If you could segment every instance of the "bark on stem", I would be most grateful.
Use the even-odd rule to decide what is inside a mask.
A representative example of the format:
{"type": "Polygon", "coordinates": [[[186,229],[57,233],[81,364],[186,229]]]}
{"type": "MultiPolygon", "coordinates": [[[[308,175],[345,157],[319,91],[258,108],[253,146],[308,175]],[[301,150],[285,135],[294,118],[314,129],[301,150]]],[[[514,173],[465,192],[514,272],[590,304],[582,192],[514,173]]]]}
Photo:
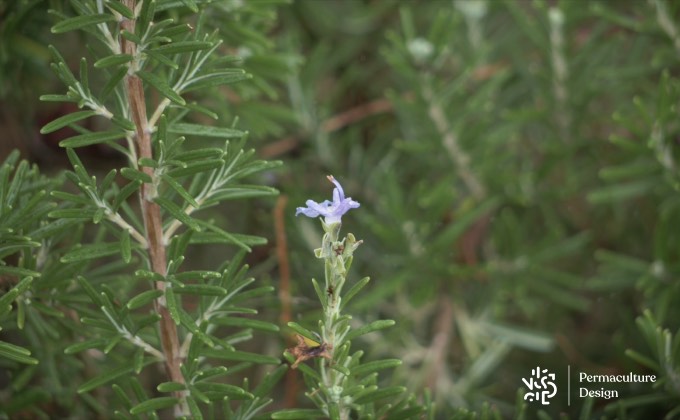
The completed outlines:
{"type": "MultiPolygon", "coordinates": [[[[153,271],[163,276],[167,274],[167,262],[165,245],[163,241],[163,228],[160,208],[153,200],[156,195],[156,188],[154,183],[143,183],[140,192],[140,200],[151,267],[153,271]]],[[[138,76],[131,69],[125,77],[125,87],[132,119],[135,126],[135,142],[138,158],[153,158],[151,139],[151,131],[148,123],[143,85],[138,76]]],[[[165,357],[165,369],[170,380],[174,382],[185,383],[180,367],[182,361],[178,336],[176,325],[171,317],[163,295],[154,302],[154,308],[161,318],[160,323],[160,334],[162,350],[165,357]]],[[[135,57],[136,53],[136,44],[121,37],[122,52],[135,57]]],[[[125,20],[121,23],[122,29],[135,33],[135,20],[125,20]]],[[[136,0],[123,0],[124,4],[131,10],[136,10],[136,0]]],[[[165,291],[165,281],[157,281],[154,288],[165,291]]],[[[148,166],[141,169],[153,179],[153,169],[148,166]]],[[[183,414],[182,404],[176,408],[176,414],[183,414]]],[[[183,400],[182,394],[175,395],[183,400]]]]}

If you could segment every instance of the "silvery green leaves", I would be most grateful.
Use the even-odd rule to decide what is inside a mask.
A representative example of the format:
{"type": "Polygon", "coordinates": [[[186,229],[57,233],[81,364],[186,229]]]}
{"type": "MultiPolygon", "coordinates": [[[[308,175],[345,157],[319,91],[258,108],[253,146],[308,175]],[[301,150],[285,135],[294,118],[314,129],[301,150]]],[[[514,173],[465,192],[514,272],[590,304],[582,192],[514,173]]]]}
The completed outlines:
{"type": "Polygon", "coordinates": [[[76,75],[59,52],[53,49],[54,69],[68,90],[64,95],[44,95],[43,100],[74,102],[81,110],[59,118],[43,127],[43,134],[70,127],[77,134],[61,141],[73,169],[65,175],[77,190],[52,194],[62,203],[48,214],[59,223],[76,224],[87,239],[63,254],[58,262],[67,268],[75,303],[74,318],[87,328],[72,327],[76,341],[64,346],[66,355],[86,352],[100,355],[96,368],[77,374],[71,385],[85,400],[94,401],[90,393],[100,387],[112,387],[117,398],[112,407],[124,414],[156,416],[171,408],[177,417],[201,418],[208,406],[224,404],[225,418],[250,418],[271,401],[267,395],[286,368],[281,366],[253,390],[242,377],[222,379],[242,370],[228,370],[224,365],[281,364],[278,358],[237,350],[237,344],[253,337],[254,331],[276,333],[278,326],[248,317],[258,312],[247,306],[247,299],[272,294],[272,286],[260,286],[248,275],[242,258],[252,247],[266,242],[263,238],[228,231],[220,212],[207,219],[197,213],[226,201],[275,195],[276,189],[252,183],[253,176],[278,164],[256,160],[253,150],[244,150],[247,133],[235,127],[199,124],[189,118],[200,112],[215,121],[219,114],[190,100],[202,98],[198,92],[247,79],[244,70],[232,67],[236,59],[218,56],[220,41],[213,30],[208,35],[202,26],[208,11],[181,23],[172,19],[158,20],[159,15],[185,19],[187,10],[197,11],[198,2],[116,1],[71,0],[76,17],[65,17],[52,29],[56,34],[75,30],[87,33],[94,42],[88,49],[95,57],[82,58],[76,75]],[[101,144],[124,155],[126,165],[101,174],[89,168],[77,148],[101,144]],[[146,366],[164,364],[168,377],[156,387],[161,397],[144,389],[146,366]],[[193,245],[199,245],[218,256],[207,261],[215,267],[201,268],[201,262],[191,261],[193,245]],[[222,244],[237,250],[224,257],[216,251],[222,244]]]}
{"type": "MultiPolygon", "coordinates": [[[[36,307],[31,304],[31,299],[42,308],[44,295],[32,293],[33,283],[40,278],[42,268],[46,265],[51,266],[55,261],[47,257],[46,253],[49,247],[44,241],[46,233],[42,228],[47,214],[55,204],[46,200],[48,190],[56,187],[61,181],[57,179],[50,180],[41,176],[35,166],[31,167],[28,162],[19,160],[19,152],[14,150],[0,166],[0,330],[25,329],[26,316],[39,316],[36,307]]],[[[39,361],[33,341],[23,342],[18,345],[3,340],[11,340],[11,336],[4,336],[0,343],[0,358],[2,365],[24,370],[25,365],[37,365],[39,361]]],[[[55,226],[52,237],[56,240],[66,230],[68,226],[55,226]]]]}
{"type": "MultiPolygon", "coordinates": [[[[51,48],[55,63],[51,66],[67,88],[66,94],[44,95],[40,98],[45,101],[74,102],[82,111],[64,116],[44,126],[41,133],[48,133],[67,126],[76,130],[78,134],[61,142],[62,147],[76,148],[97,144],[106,144],[124,154],[132,161],[137,160],[130,148],[135,128],[124,91],[123,81],[127,74],[135,74],[143,81],[146,92],[157,91],[162,99],[150,107],[147,131],[156,132],[161,115],[174,115],[174,109],[181,109],[181,115],[191,112],[201,113],[213,119],[218,118],[216,113],[182,97],[186,93],[235,83],[249,78],[245,71],[231,66],[238,60],[217,59],[215,53],[221,42],[215,34],[203,35],[201,18],[193,30],[187,23],[178,23],[171,18],[152,23],[157,5],[152,1],[143,1],[133,32],[125,30],[123,23],[132,16],[125,7],[116,2],[106,2],[107,9],[101,10],[91,1],[78,1],[75,8],[81,15],[64,19],[52,28],[55,33],[77,30],[84,30],[99,41],[92,46],[97,55],[94,65],[96,80],[107,79],[107,83],[89,83],[91,66],[85,58],[81,59],[78,77],[73,73],[64,58],[55,48],[51,48]],[[97,116],[105,118],[110,123],[96,123],[107,129],[94,131],[83,121],[97,116]],[[135,44],[134,52],[123,51],[124,42],[135,44]],[[121,147],[120,140],[125,139],[128,147],[121,147]]],[[[171,132],[179,120],[174,118],[169,126],[171,132]]],[[[234,131],[229,137],[240,137],[242,133],[234,131]]],[[[178,126],[174,131],[183,131],[178,126]]]]}
{"type": "Polygon", "coordinates": [[[314,251],[316,257],[324,261],[325,282],[323,286],[313,278],[312,284],[321,304],[322,316],[319,322],[319,334],[296,323],[287,324],[297,333],[298,344],[286,353],[287,360],[291,362],[293,369],[298,368],[302,371],[309,388],[308,396],[319,409],[315,410],[292,409],[275,412],[272,419],[326,417],[334,419],[381,417],[392,407],[386,403],[380,409],[376,409],[376,403],[381,404],[386,400],[401,401],[395,405],[400,408],[389,412],[397,418],[402,415],[415,416],[423,412],[422,408],[402,399],[405,388],[397,386],[380,387],[377,380],[377,372],[384,369],[393,368],[401,364],[400,359],[380,360],[365,363],[361,362],[363,351],[351,352],[351,340],[372,332],[393,326],[395,322],[391,320],[376,320],[355,329],[350,325],[351,315],[341,313],[347,303],[362,290],[370,280],[365,278],[353,284],[347,292],[343,293],[354,252],[362,242],[357,240],[351,233],[340,240],[341,217],[350,209],[359,207],[359,203],[345,196],[341,184],[331,176],[327,177],[335,186],[332,201],[326,200],[320,204],[308,199],[307,206],[297,208],[296,215],[302,214],[313,218],[322,216],[323,237],[321,247],[314,251]],[[305,364],[308,360],[316,360],[316,370],[305,364]]]}

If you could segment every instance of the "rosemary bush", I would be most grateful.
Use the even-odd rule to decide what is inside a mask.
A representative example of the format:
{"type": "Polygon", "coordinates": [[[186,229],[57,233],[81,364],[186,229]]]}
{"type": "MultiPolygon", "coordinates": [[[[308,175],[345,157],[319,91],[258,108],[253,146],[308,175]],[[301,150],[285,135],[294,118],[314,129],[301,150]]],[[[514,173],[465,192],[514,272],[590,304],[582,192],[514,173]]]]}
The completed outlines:
{"type": "Polygon", "coordinates": [[[192,100],[193,92],[246,80],[249,75],[222,52],[218,35],[203,29],[210,12],[193,19],[186,11],[199,12],[193,0],[183,3],[120,1],[72,1],[74,17],[53,11],[61,19],[51,29],[56,34],[77,30],[87,33],[91,56],[81,58],[77,74],[55,48],[53,69],[66,86],[66,94],[42,95],[42,100],[74,102],[80,110],[60,117],[41,128],[44,135],[68,126],[78,133],[61,141],[73,169],[65,174],[69,186],[42,178],[13,154],[3,167],[3,193],[6,250],[4,261],[11,256],[15,266],[3,265],[8,291],[1,299],[5,318],[16,301],[14,315],[23,346],[3,342],[3,354],[12,379],[2,407],[5,415],[77,416],[155,416],[167,410],[175,416],[251,418],[270,402],[269,391],[286,370],[284,365],[272,370],[255,386],[235,374],[251,365],[280,365],[280,358],[237,349],[237,344],[251,338],[254,330],[276,332],[277,325],[247,317],[257,312],[247,302],[274,289],[268,285],[256,285],[243,262],[244,253],[266,242],[260,237],[228,231],[200,212],[227,200],[271,196],[277,191],[269,186],[246,183],[244,179],[279,165],[254,158],[254,150],[243,150],[247,133],[234,127],[196,122],[200,114],[216,120],[218,114],[192,100]],[[127,165],[96,177],[81,160],[78,149],[102,144],[124,155],[127,165]],[[237,248],[230,258],[209,267],[196,267],[186,261],[187,249],[197,246],[237,248]],[[99,118],[101,130],[90,130],[82,121],[99,118]],[[205,138],[221,139],[214,147],[205,138]]]}

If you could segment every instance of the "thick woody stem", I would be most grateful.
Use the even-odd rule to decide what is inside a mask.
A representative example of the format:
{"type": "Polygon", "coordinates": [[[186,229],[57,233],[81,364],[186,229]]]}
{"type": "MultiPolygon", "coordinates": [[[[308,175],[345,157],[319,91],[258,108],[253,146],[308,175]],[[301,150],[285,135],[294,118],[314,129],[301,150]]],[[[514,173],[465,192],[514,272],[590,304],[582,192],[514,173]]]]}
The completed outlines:
{"type": "MultiPolygon", "coordinates": [[[[141,206],[151,266],[153,271],[163,276],[167,274],[167,265],[165,245],[163,241],[163,228],[160,207],[153,200],[156,195],[155,183],[143,183],[140,192],[141,206]]],[[[125,84],[132,120],[135,126],[135,143],[139,158],[153,158],[151,139],[151,132],[146,113],[146,105],[142,81],[130,70],[125,79],[125,84]]],[[[172,382],[185,383],[180,367],[182,361],[177,329],[167,307],[164,295],[154,302],[154,308],[161,318],[160,323],[160,334],[162,350],[165,357],[165,366],[168,377],[172,382]]],[[[121,37],[122,51],[135,57],[137,45],[121,37]]],[[[131,33],[135,33],[135,20],[124,20],[121,27],[131,33]]],[[[124,4],[131,10],[135,10],[137,0],[123,0],[124,4]]],[[[165,291],[165,281],[157,281],[154,288],[165,291]]],[[[148,166],[141,169],[153,179],[153,169],[148,166]]],[[[184,410],[178,407],[175,414],[181,414],[184,410]]]]}

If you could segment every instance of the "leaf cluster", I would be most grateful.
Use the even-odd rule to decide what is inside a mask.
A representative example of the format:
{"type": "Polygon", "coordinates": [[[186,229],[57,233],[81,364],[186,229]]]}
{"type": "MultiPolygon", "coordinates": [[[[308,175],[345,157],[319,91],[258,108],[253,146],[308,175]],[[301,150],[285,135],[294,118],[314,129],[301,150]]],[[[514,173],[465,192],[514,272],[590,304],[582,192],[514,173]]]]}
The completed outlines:
{"type": "MultiPolygon", "coordinates": [[[[312,167],[317,174],[345,174],[345,189],[363,205],[357,222],[350,222],[365,244],[354,265],[380,278],[354,298],[353,307],[367,318],[397,318],[397,326],[364,343],[372,356],[404,359],[397,382],[418,390],[432,386],[439,416],[466,410],[471,417],[489,411],[482,402],[494,400],[497,416],[532,416],[539,411],[515,400],[520,381],[538,363],[560,373],[567,364],[582,370],[593,368],[585,360],[622,371],[643,372],[651,367],[626,358],[626,348],[649,354],[636,320],[647,308],[653,312],[657,331],[677,330],[676,245],[675,228],[677,100],[677,6],[664,2],[612,4],[594,1],[585,8],[569,2],[527,4],[509,1],[419,5],[385,2],[379,7],[328,1],[326,11],[307,4],[294,9],[295,34],[308,61],[291,87],[295,98],[293,105],[304,124],[290,177],[310,190],[322,189],[294,168],[312,167]],[[432,353],[443,356],[428,364],[432,353]]],[[[663,392],[634,406],[636,390],[627,387],[619,405],[604,412],[596,400],[567,407],[566,394],[540,415],[553,416],[565,411],[583,417],[663,416],[672,411],[677,394],[663,392]]],[[[301,232],[293,240],[301,247],[311,247],[307,223],[295,221],[301,232]]],[[[309,197],[290,185],[290,195],[299,204],[309,197]]],[[[657,367],[673,350],[652,355],[657,367]]],[[[674,367],[665,376],[664,385],[676,375],[674,367]]]]}
{"type": "MultiPolygon", "coordinates": [[[[276,189],[246,181],[279,164],[255,159],[253,150],[245,150],[246,131],[191,121],[195,114],[217,119],[219,115],[194,101],[201,92],[249,79],[244,70],[233,67],[234,57],[222,56],[217,32],[206,34],[202,17],[185,24],[186,8],[193,10],[204,2],[179,3],[144,1],[134,11],[119,2],[73,1],[74,17],[52,10],[59,20],[51,29],[54,34],[76,31],[87,34],[94,60],[82,58],[75,73],[62,54],[52,47],[53,69],[66,87],[66,94],[43,95],[43,101],[74,102],[81,110],[58,118],[42,127],[45,135],[69,127],[78,134],[61,141],[73,170],[64,173],[71,185],[48,192],[38,179],[24,189],[23,180],[38,175],[21,162],[14,173],[16,154],[2,168],[5,184],[2,200],[7,229],[2,235],[8,258],[23,253],[20,264],[4,264],[6,274],[22,278],[2,299],[5,316],[16,300],[18,324],[23,329],[25,306],[38,308],[54,319],[49,326],[29,317],[31,346],[2,345],[2,353],[24,385],[33,380],[70,384],[53,393],[79,397],[55,401],[57,410],[88,416],[96,413],[128,418],[155,417],[172,407],[194,417],[251,418],[271,402],[270,392],[287,368],[279,366],[253,388],[244,374],[256,365],[280,365],[278,358],[236,349],[240,343],[252,339],[253,331],[278,332],[278,326],[251,317],[258,312],[246,304],[271,293],[271,286],[254,284],[242,259],[253,246],[265,244],[266,239],[220,228],[205,210],[227,201],[275,195],[276,189]],[[160,337],[161,304],[179,332],[182,383],[159,380],[151,367],[167,359],[160,337]],[[94,145],[108,147],[126,156],[128,165],[102,174],[87,165],[80,150],[94,145]],[[186,262],[190,248],[232,246],[239,250],[224,263],[205,269],[186,262]],[[161,244],[151,244],[147,224],[134,196],[161,208],[161,244]],[[150,109],[144,128],[133,110],[128,82],[133,75],[140,81],[144,98],[150,109]],[[162,245],[168,264],[162,274],[151,269],[150,247],[162,245]],[[148,129],[152,148],[152,156],[141,155],[136,135],[148,129]],[[35,278],[50,278],[49,302],[41,303],[35,278]],[[19,374],[17,363],[47,365],[46,372],[19,374]],[[56,251],[49,248],[63,237],[68,235],[74,246],[56,251]],[[61,270],[42,266],[49,255],[61,270]],[[32,355],[39,346],[57,356],[32,355]],[[59,359],[68,360],[62,371],[53,369],[59,359]],[[35,247],[47,255],[28,258],[35,247]],[[160,383],[154,391],[145,386],[147,381],[160,383]],[[94,118],[100,119],[96,126],[83,123],[94,118]],[[135,19],[134,30],[125,24],[129,19],[135,19]],[[210,139],[218,139],[222,144],[214,148],[210,139]]],[[[30,411],[49,417],[52,395],[44,393],[14,399],[6,414],[30,411]]],[[[17,385],[9,395],[10,399],[23,389],[17,385]]]]}

